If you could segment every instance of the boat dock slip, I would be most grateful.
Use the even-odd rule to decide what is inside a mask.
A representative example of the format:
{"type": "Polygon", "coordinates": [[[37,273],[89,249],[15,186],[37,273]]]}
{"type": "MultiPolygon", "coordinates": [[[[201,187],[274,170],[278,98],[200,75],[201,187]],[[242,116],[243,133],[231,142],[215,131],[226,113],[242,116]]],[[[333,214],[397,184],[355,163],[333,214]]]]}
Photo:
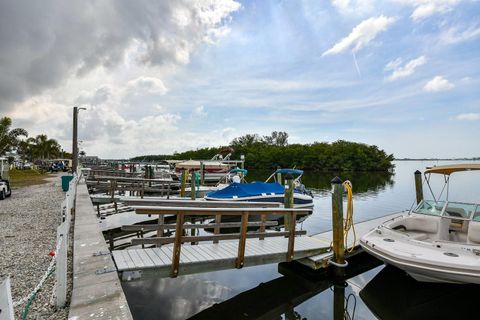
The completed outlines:
{"type": "MultiPolygon", "coordinates": [[[[348,241],[345,245],[347,251],[345,254],[346,258],[362,251],[359,241],[361,237],[374,228],[386,221],[405,213],[403,212],[391,214],[359,223],[354,224],[356,235],[354,240],[353,232],[349,232],[348,241]],[[352,253],[347,252],[353,248],[352,253]]],[[[318,255],[314,255],[297,261],[314,269],[324,268],[328,265],[328,261],[332,259],[333,255],[333,251],[330,250],[318,255]]],[[[330,247],[332,240],[332,230],[310,236],[323,243],[323,246],[330,247]]]]}
{"type": "MultiPolygon", "coordinates": [[[[314,269],[326,267],[333,254],[330,247],[332,231],[305,237],[305,231],[295,230],[295,221],[289,231],[281,232],[265,232],[265,227],[273,222],[265,220],[267,215],[295,215],[307,214],[308,209],[262,208],[222,208],[180,207],[133,206],[138,215],[176,215],[176,223],[164,225],[161,219],[158,224],[130,226],[124,226],[123,230],[134,230],[157,231],[157,237],[133,239],[131,244],[142,245],[157,245],[157,247],[139,249],[119,250],[111,251],[122,280],[127,281],[141,279],[148,277],[175,277],[179,275],[237,268],[296,260],[314,269]],[[184,224],[185,216],[203,216],[201,215],[220,216],[241,216],[241,222],[222,223],[218,217],[214,223],[200,224],[184,224]],[[186,230],[197,230],[202,228],[216,229],[214,235],[185,235],[186,230]],[[240,232],[231,234],[219,234],[219,228],[235,227],[240,228],[240,232]],[[260,221],[248,222],[248,216],[260,215],[264,218],[260,221]],[[164,237],[163,232],[167,230],[175,230],[175,237],[164,237]],[[260,231],[247,231],[248,227],[260,227],[260,231]],[[213,241],[213,243],[198,243],[203,241],[213,241]]],[[[352,234],[346,247],[350,250],[353,246],[355,255],[360,251],[358,241],[361,236],[381,223],[398,215],[398,213],[355,224],[357,236],[354,243],[352,234]]]]}
{"type": "MultiPolygon", "coordinates": [[[[141,279],[148,277],[154,277],[158,278],[169,277],[171,271],[173,250],[173,246],[163,246],[159,248],[118,250],[112,252],[118,270],[122,276],[122,280],[134,280],[137,276],[141,279]]],[[[229,269],[234,269],[238,252],[238,241],[233,242],[225,242],[214,244],[182,245],[180,257],[179,274],[183,275],[188,274],[229,269]]],[[[247,239],[245,246],[244,267],[273,263],[278,263],[286,261],[288,246],[288,238],[279,237],[262,240],[256,239],[247,239]]],[[[295,248],[293,259],[303,258],[324,251],[323,244],[315,239],[305,236],[295,237],[295,248]]]]}

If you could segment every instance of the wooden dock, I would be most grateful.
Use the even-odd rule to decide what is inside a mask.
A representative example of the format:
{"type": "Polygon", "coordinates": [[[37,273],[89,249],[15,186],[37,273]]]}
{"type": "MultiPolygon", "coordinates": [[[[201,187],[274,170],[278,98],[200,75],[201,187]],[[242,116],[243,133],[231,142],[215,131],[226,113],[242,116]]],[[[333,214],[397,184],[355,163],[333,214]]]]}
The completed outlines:
{"type": "MultiPolygon", "coordinates": [[[[333,255],[331,248],[332,230],[311,236],[305,236],[305,231],[295,230],[295,219],[289,219],[292,224],[286,232],[265,232],[266,216],[273,214],[286,214],[293,215],[304,213],[305,209],[261,208],[234,208],[171,207],[145,206],[146,202],[140,199],[138,203],[143,206],[133,206],[139,214],[157,215],[161,216],[167,214],[180,216],[191,215],[195,216],[206,215],[216,216],[216,223],[200,225],[194,224],[183,224],[183,218],[177,219],[176,224],[163,224],[163,218],[159,218],[159,223],[147,226],[125,226],[124,228],[134,230],[138,229],[154,231],[158,230],[157,238],[135,239],[131,243],[140,244],[156,244],[158,247],[112,251],[112,255],[122,280],[127,281],[153,277],[160,278],[164,277],[237,268],[296,260],[313,269],[326,268],[333,255]],[[185,229],[198,229],[207,227],[216,229],[215,235],[207,236],[185,236],[185,229]],[[223,215],[239,215],[243,218],[241,223],[221,223],[218,217],[223,215]],[[230,234],[219,234],[218,228],[235,226],[240,228],[240,233],[230,234]],[[248,222],[248,215],[262,215],[262,222],[248,222]],[[169,237],[163,237],[163,231],[168,229],[175,230],[175,238],[169,237]],[[261,232],[246,232],[248,226],[261,226],[261,232]],[[201,241],[211,241],[215,243],[197,243],[201,241]],[[228,240],[219,243],[218,240],[228,240]]],[[[345,248],[354,250],[345,254],[347,258],[360,252],[359,239],[367,232],[383,222],[401,214],[397,213],[355,224],[356,239],[351,234],[345,248]]]]}
{"type": "MultiPolygon", "coordinates": [[[[173,252],[173,246],[164,246],[157,248],[118,250],[112,252],[118,271],[123,281],[134,280],[140,278],[152,277],[161,278],[170,276],[173,252]]],[[[181,250],[179,271],[181,275],[230,269],[234,269],[238,251],[238,241],[233,242],[227,242],[192,245],[184,244],[181,250]]],[[[280,238],[256,239],[247,239],[245,248],[244,267],[273,263],[287,262],[288,238],[280,238]]],[[[295,237],[295,248],[293,259],[299,259],[323,252],[324,246],[322,242],[307,236],[295,237]]]]}

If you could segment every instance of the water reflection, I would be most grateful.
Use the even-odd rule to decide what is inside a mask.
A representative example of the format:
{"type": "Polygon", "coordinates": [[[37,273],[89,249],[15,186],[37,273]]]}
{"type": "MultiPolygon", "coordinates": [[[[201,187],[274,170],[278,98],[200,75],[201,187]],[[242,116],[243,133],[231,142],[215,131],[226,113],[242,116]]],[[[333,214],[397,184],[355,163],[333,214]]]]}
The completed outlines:
{"type": "Polygon", "coordinates": [[[380,319],[466,319],[477,318],[477,309],[479,285],[465,285],[430,283],[418,282],[401,270],[391,266],[387,266],[374,277],[360,292],[360,297],[374,314],[380,319]]]}
{"type": "MultiPolygon", "coordinates": [[[[305,171],[302,177],[302,181],[307,188],[315,190],[317,194],[322,195],[331,189],[331,179],[338,175],[343,180],[350,180],[354,186],[354,193],[359,196],[366,194],[370,195],[379,193],[383,191],[387,188],[393,187],[394,183],[394,173],[385,172],[322,172],[305,171]]],[[[266,171],[257,170],[255,171],[249,172],[248,181],[263,181],[269,176],[270,172],[266,171]]]]}

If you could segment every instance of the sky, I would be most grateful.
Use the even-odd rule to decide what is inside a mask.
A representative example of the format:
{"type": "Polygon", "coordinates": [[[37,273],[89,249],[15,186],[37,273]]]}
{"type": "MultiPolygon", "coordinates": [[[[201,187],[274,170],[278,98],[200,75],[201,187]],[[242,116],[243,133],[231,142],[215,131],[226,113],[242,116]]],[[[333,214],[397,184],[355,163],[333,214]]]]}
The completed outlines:
{"type": "Polygon", "coordinates": [[[44,1],[0,0],[0,116],[12,117],[14,127],[24,127],[32,137],[43,132],[58,140],[66,151],[71,149],[73,106],[86,107],[79,114],[80,149],[103,158],[124,158],[147,154],[166,154],[204,147],[227,145],[233,138],[249,133],[267,135],[273,131],[288,131],[290,143],[332,142],[341,139],[375,145],[396,157],[480,157],[480,0],[284,0],[241,1],[227,0],[103,0],[44,1]]]}

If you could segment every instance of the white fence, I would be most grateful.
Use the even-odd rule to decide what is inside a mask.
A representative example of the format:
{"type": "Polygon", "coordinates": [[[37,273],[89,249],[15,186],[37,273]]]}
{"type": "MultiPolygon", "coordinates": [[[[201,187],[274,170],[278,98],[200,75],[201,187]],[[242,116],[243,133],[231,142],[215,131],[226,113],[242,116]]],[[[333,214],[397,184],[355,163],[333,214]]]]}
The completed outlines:
{"type": "Polygon", "coordinates": [[[61,223],[57,230],[57,234],[55,255],[53,256],[50,264],[44,275],[35,288],[25,297],[15,302],[12,302],[10,284],[10,280],[8,277],[0,283],[0,320],[13,320],[14,308],[27,302],[40,290],[48,277],[52,273],[54,268],[56,281],[54,290],[55,296],[55,307],[60,308],[65,307],[67,298],[67,279],[68,259],[69,233],[72,219],[75,212],[75,202],[76,198],[77,184],[82,175],[74,175],[69,184],[69,188],[62,203],[60,212],[61,216],[61,223]]]}
{"type": "Polygon", "coordinates": [[[63,221],[57,229],[57,243],[59,246],[56,255],[56,268],[55,303],[56,307],[62,308],[66,305],[67,291],[67,277],[68,261],[67,256],[69,243],[68,241],[71,221],[74,215],[77,186],[79,178],[75,173],[73,178],[69,183],[69,188],[66,193],[66,197],[62,204],[61,213],[63,221]]]}

